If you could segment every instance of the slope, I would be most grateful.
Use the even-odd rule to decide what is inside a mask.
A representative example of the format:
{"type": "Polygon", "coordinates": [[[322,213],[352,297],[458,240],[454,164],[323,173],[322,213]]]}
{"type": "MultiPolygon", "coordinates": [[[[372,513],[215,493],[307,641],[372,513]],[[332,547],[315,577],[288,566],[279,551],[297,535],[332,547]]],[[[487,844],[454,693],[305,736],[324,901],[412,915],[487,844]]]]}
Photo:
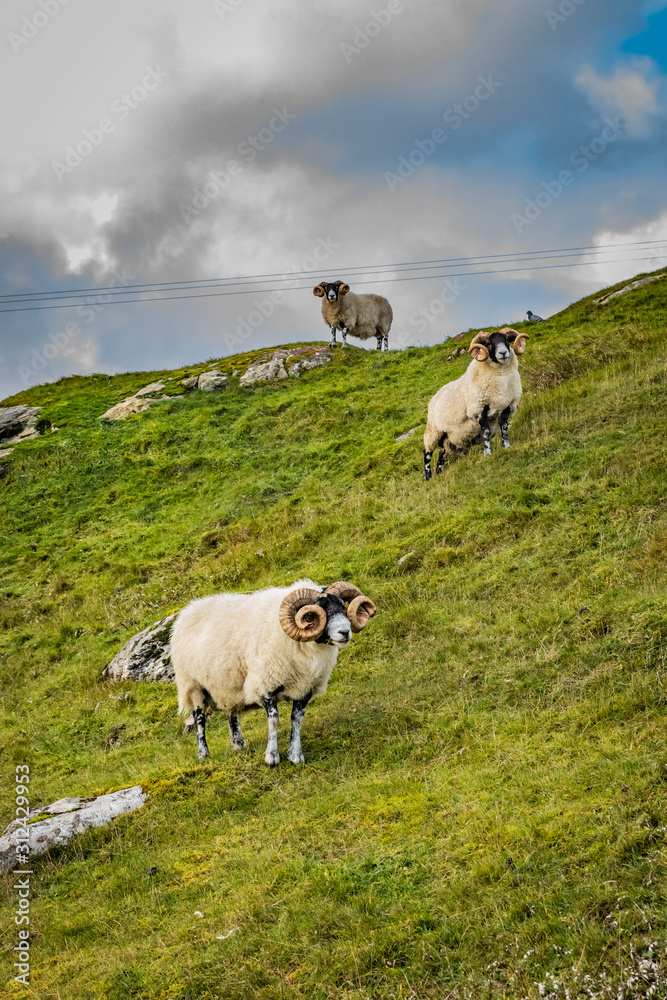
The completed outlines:
{"type": "MultiPolygon", "coordinates": [[[[521,364],[525,395],[511,432],[512,449],[458,459],[428,484],[421,480],[421,437],[427,400],[439,385],[463,372],[468,357],[446,363],[447,345],[379,355],[349,348],[322,369],[277,384],[169,399],[121,424],[100,423],[97,414],[161,373],[73,378],[32,389],[9,401],[41,405],[59,432],[22,445],[0,487],[3,504],[0,655],[3,769],[10,790],[15,763],[29,763],[33,803],[142,783],[152,793],[147,807],[34,862],[32,983],[37,997],[177,1000],[196,998],[530,997],[593,984],[604,997],[665,942],[666,670],[667,640],[665,458],[667,282],[656,281],[600,306],[587,297],[544,324],[524,325],[532,337],[521,364]],[[302,577],[354,580],[377,602],[379,615],[340,658],[327,695],[309,706],[303,730],[305,767],[264,767],[265,720],[257,713],[245,717],[249,753],[233,756],[221,718],[209,725],[212,762],[197,763],[192,736],[183,735],[172,688],[157,685],[111,686],[100,679],[102,668],[128,636],[195,597],[222,588],[249,590],[302,577]],[[398,444],[395,438],[415,426],[418,433],[398,444]]],[[[26,989],[10,980],[15,894],[8,876],[3,899],[7,997],[26,989]]],[[[14,815],[10,792],[2,804],[5,823],[14,815]]]]}

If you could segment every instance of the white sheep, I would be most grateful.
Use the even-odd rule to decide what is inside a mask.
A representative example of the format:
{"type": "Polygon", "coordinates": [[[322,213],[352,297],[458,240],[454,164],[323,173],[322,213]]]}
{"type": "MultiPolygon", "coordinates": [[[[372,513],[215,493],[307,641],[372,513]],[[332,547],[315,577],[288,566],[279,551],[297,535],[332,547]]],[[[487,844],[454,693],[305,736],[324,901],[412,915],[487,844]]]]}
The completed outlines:
{"type": "Polygon", "coordinates": [[[506,327],[495,333],[489,334],[481,330],[473,339],[468,350],[474,359],[461,377],[442,386],[429,402],[427,424],[424,436],[424,479],[430,480],[432,451],[437,444],[440,449],[435,474],[442,472],[445,454],[461,454],[482,438],[484,443],[484,455],[491,455],[490,441],[500,428],[503,447],[509,448],[508,423],[517,410],[522,391],[517,359],[525,350],[527,335],[506,327]]]}
{"type": "Polygon", "coordinates": [[[332,283],[322,282],[313,289],[314,296],[323,297],[322,310],[323,318],[331,330],[332,336],[330,347],[336,347],[336,330],[341,329],[343,347],[345,347],[348,333],[363,340],[373,337],[377,337],[377,349],[381,351],[383,340],[385,349],[388,350],[388,335],[393,319],[392,309],[386,298],[375,294],[357,294],[350,292],[348,285],[339,280],[332,283]]]}
{"type": "Polygon", "coordinates": [[[245,709],[263,707],[267,713],[269,733],[265,762],[274,767],[280,760],[277,744],[278,720],[277,701],[292,699],[291,730],[288,759],[295,764],[304,762],[299,733],[305,709],[312,696],[324,693],[339,651],[349,645],[352,632],[360,632],[376,612],[375,606],[356,586],[342,581],[324,588],[310,580],[300,580],[288,587],[272,588],[249,594],[227,593],[211,595],[191,602],[178,614],[172,630],[171,653],[181,713],[192,711],[198,739],[198,755],[200,759],[210,756],[205,737],[205,710],[220,710],[227,713],[232,746],[238,750],[245,746],[237,714],[245,709]]]}

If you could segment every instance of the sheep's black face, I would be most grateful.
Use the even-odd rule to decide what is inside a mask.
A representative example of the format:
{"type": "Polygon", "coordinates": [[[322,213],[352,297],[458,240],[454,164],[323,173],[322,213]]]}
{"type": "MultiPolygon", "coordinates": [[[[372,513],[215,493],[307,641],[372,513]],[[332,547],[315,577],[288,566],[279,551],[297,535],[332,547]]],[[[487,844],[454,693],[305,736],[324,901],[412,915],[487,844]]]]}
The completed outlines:
{"type": "Polygon", "coordinates": [[[336,282],[334,283],[323,283],[322,287],[324,288],[326,298],[330,302],[334,302],[338,301],[340,282],[336,282]]]}
{"type": "Polygon", "coordinates": [[[489,352],[489,360],[495,363],[504,364],[511,359],[510,342],[505,334],[499,333],[492,333],[486,341],[489,352]]]}
{"type": "Polygon", "coordinates": [[[327,613],[327,622],[323,633],[315,642],[320,643],[331,643],[339,648],[345,648],[351,641],[351,626],[346,614],[344,602],[336,595],[331,594],[320,597],[315,603],[327,613]]]}

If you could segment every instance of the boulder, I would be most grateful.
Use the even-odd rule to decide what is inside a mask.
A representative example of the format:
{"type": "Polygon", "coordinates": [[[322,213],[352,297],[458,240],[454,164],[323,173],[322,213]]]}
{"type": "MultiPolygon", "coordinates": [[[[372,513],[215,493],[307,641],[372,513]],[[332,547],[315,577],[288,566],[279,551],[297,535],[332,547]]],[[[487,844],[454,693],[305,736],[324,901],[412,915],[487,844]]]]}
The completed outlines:
{"type": "Polygon", "coordinates": [[[325,349],[295,362],[290,365],[288,371],[290,376],[299,376],[302,372],[314,369],[323,365],[331,360],[331,350],[325,349]]]}
{"type": "MultiPolygon", "coordinates": [[[[75,835],[87,829],[107,825],[117,816],[137,810],[147,801],[147,794],[137,785],[93,798],[64,798],[48,806],[30,810],[27,828],[30,851],[29,856],[41,854],[53,847],[64,845],[75,835]],[[43,817],[33,822],[38,815],[43,817]]],[[[16,854],[17,845],[26,843],[25,829],[20,821],[16,820],[8,826],[0,840],[0,872],[5,873],[13,869],[20,871],[22,867],[30,868],[29,864],[21,867],[16,858],[25,856],[23,852],[16,854]]]]}
{"type": "MultiPolygon", "coordinates": [[[[126,398],[100,415],[99,419],[116,420],[123,420],[136,413],[144,412],[155,402],[157,398],[147,398],[162,391],[165,386],[165,382],[154,382],[140,389],[133,395],[126,398]]],[[[158,400],[170,397],[158,396],[158,400]]]]}
{"type": "Polygon", "coordinates": [[[136,396],[132,396],[127,398],[114,406],[101,415],[99,419],[114,420],[123,420],[136,413],[142,412],[148,409],[154,401],[150,399],[142,399],[136,396]]]}
{"type": "Polygon", "coordinates": [[[227,388],[228,382],[227,377],[218,371],[209,371],[201,374],[198,379],[197,389],[209,392],[217,391],[221,391],[227,388]]]}
{"type": "Polygon", "coordinates": [[[22,441],[38,437],[40,433],[36,426],[39,418],[40,407],[33,407],[25,405],[17,405],[9,407],[0,407],[0,440],[3,445],[13,445],[22,441]]]}
{"type": "Polygon", "coordinates": [[[166,682],[174,682],[174,672],[171,664],[170,647],[171,630],[176,613],[160,619],[157,623],[141,631],[130,639],[103,670],[103,677],[112,680],[140,680],[166,682]]]}
{"type": "Polygon", "coordinates": [[[240,385],[247,387],[254,385],[261,381],[273,381],[277,379],[284,379],[288,377],[282,358],[275,358],[265,363],[252,365],[248,368],[246,372],[240,379],[240,385]]]}
{"type": "Polygon", "coordinates": [[[162,391],[165,387],[165,382],[154,382],[144,387],[136,392],[134,396],[139,397],[148,396],[162,391]]]}
{"type": "Polygon", "coordinates": [[[198,388],[199,375],[195,375],[181,380],[180,384],[188,391],[198,388]]]}

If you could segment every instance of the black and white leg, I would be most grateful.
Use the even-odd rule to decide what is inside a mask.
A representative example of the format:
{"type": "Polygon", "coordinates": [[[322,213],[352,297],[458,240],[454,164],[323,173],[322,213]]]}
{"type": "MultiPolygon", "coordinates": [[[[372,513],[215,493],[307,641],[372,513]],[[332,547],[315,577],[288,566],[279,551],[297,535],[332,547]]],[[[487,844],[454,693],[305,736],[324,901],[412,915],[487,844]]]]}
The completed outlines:
{"type": "Polygon", "coordinates": [[[331,331],[332,337],[330,343],[330,348],[334,348],[336,345],[336,332],[337,328],[334,326],[331,327],[331,331]]]}
{"type": "Polygon", "coordinates": [[[279,718],[277,706],[277,692],[273,691],[262,699],[262,704],[266,711],[268,723],[268,741],[265,756],[265,762],[270,766],[278,766],[280,759],[277,741],[279,718]]]}
{"type": "Polygon", "coordinates": [[[342,340],[342,346],[344,349],[347,345],[346,337],[347,339],[348,328],[344,326],[344,327],[341,328],[342,340]]]}
{"type": "Polygon", "coordinates": [[[238,717],[236,714],[231,714],[228,720],[231,743],[234,749],[243,749],[246,745],[242,733],[238,717]]]}
{"type": "Polygon", "coordinates": [[[442,473],[443,468],[444,464],[445,452],[444,441],[446,437],[446,433],[443,433],[438,442],[439,452],[435,471],[437,475],[438,474],[442,473]]]}
{"type": "Polygon", "coordinates": [[[310,692],[302,698],[293,701],[291,717],[291,730],[290,743],[288,753],[288,759],[293,764],[304,763],[304,758],[301,747],[300,731],[305,712],[305,709],[312,696],[312,692],[310,692]]]}
{"type": "Polygon", "coordinates": [[[382,335],[380,334],[376,334],[377,341],[376,348],[377,350],[381,351],[382,349],[382,335]]]}
{"type": "Polygon", "coordinates": [[[485,405],[481,415],[479,419],[479,423],[482,429],[484,444],[484,449],[483,454],[486,456],[491,454],[491,447],[490,443],[491,437],[491,429],[488,420],[489,405],[485,405]]]}
{"type": "Polygon", "coordinates": [[[206,742],[205,733],[205,716],[203,708],[198,707],[193,710],[193,718],[196,730],[198,747],[198,758],[202,760],[211,756],[206,742]]]}
{"type": "Polygon", "coordinates": [[[508,407],[502,411],[500,418],[500,425],[502,440],[502,444],[504,448],[509,448],[510,444],[508,434],[510,412],[510,408],[508,407]]]}
{"type": "Polygon", "coordinates": [[[431,477],[431,468],[432,450],[427,451],[425,448],[423,453],[424,457],[424,478],[427,482],[431,477]]]}
{"type": "Polygon", "coordinates": [[[385,334],[383,339],[384,341],[384,350],[387,351],[389,350],[388,343],[388,334],[385,334]]]}

